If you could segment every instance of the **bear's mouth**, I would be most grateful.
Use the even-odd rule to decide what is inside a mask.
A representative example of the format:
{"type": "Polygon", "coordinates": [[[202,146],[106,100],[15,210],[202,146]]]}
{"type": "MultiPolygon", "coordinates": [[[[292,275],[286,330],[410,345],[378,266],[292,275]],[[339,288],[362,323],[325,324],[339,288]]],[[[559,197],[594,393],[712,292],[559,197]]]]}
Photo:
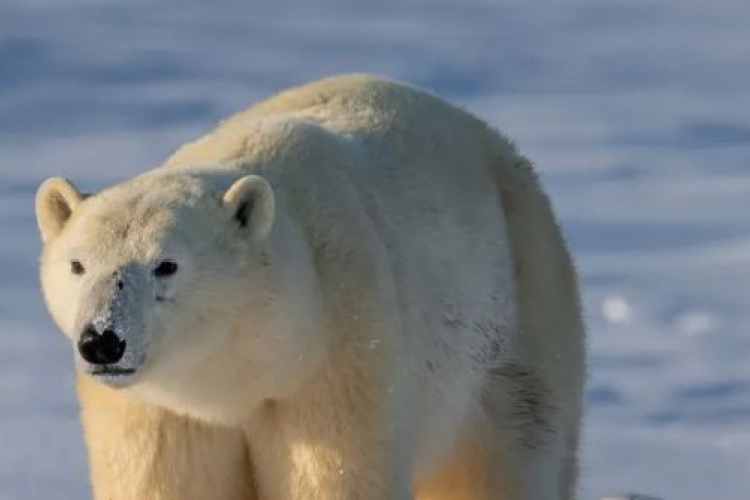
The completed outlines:
{"type": "Polygon", "coordinates": [[[85,368],[85,373],[93,379],[100,383],[115,388],[122,388],[134,384],[138,376],[138,370],[134,368],[129,368],[111,365],[101,365],[99,366],[90,366],[85,368]]]}
{"type": "Polygon", "coordinates": [[[96,376],[127,376],[132,375],[136,373],[136,369],[127,368],[123,368],[112,366],[99,366],[94,368],[89,371],[90,374],[96,376]]]}

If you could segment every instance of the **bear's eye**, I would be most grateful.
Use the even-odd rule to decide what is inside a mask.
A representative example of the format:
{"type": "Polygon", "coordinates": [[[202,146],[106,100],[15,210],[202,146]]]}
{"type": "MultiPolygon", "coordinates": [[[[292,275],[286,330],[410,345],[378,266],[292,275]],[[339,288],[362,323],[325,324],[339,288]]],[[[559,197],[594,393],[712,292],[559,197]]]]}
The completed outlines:
{"type": "Polygon", "coordinates": [[[161,262],[160,262],[158,266],[154,269],[153,273],[157,278],[172,276],[177,272],[178,267],[177,263],[172,261],[166,260],[161,262]]]}
{"type": "Polygon", "coordinates": [[[73,260],[70,264],[71,272],[72,274],[77,275],[82,275],[85,273],[85,269],[81,262],[77,260],[73,260]]]}

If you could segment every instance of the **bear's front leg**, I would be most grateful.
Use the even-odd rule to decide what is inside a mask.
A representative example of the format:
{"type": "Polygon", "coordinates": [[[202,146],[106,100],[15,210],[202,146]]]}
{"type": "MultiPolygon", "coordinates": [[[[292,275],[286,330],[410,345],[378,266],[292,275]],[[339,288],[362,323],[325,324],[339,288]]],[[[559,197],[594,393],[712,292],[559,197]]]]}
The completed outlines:
{"type": "Polygon", "coordinates": [[[99,384],[84,377],[79,377],[78,388],[83,428],[87,446],[92,486],[95,500],[254,500],[251,475],[251,466],[242,434],[238,431],[216,427],[190,420],[159,408],[136,401],[126,394],[99,384]]]}
{"type": "Polygon", "coordinates": [[[408,441],[414,434],[406,429],[408,418],[400,419],[393,411],[403,412],[405,405],[395,402],[400,388],[364,376],[361,370],[335,371],[332,367],[296,395],[286,400],[267,402],[252,419],[247,432],[256,473],[259,493],[263,500],[409,500],[414,498],[410,487],[414,445],[408,441]]]}

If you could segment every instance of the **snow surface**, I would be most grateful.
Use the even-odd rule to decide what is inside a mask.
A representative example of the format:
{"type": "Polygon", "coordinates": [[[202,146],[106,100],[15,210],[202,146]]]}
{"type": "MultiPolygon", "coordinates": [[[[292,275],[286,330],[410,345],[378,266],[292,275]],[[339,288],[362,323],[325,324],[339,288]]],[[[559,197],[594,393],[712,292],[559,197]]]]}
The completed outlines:
{"type": "Polygon", "coordinates": [[[750,349],[748,291],[750,280],[750,7],[749,1],[597,0],[507,2],[474,0],[270,1],[21,0],[0,0],[0,229],[0,429],[0,500],[87,498],[85,459],[74,401],[70,349],[48,319],[38,290],[36,263],[39,248],[32,207],[33,191],[43,178],[62,173],[90,191],[157,165],[177,144],[200,133],[222,117],[275,90],[321,76],[356,70],[380,73],[427,87],[479,114],[511,136],[537,164],[558,210],[581,270],[591,349],[581,499],[634,490],[676,500],[742,500],[750,497],[750,349]]]}

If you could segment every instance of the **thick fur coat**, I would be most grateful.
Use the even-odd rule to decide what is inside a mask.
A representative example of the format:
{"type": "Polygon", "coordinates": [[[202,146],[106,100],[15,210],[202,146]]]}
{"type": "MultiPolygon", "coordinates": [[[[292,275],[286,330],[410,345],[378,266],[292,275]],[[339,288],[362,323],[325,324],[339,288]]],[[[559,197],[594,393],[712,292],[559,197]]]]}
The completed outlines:
{"type": "Polygon", "coordinates": [[[584,338],[574,269],[548,201],[528,161],[487,124],[425,92],[376,77],[357,75],[330,78],[286,91],[228,119],[205,136],[180,148],[162,167],[88,197],[63,178],[48,179],[37,194],[37,214],[43,240],[42,283],[50,313],[75,347],[81,407],[95,497],[99,500],[313,500],[483,500],[571,500],[574,491],[584,369],[584,338]]]}

